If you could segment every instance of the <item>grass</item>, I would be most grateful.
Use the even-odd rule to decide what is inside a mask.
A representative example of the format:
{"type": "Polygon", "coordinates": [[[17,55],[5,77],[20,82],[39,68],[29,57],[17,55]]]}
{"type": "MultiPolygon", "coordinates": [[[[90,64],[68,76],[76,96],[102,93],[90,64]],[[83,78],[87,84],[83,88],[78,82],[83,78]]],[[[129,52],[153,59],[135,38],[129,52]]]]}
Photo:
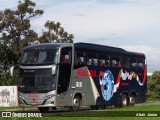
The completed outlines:
{"type": "Polygon", "coordinates": [[[21,107],[14,106],[12,107],[0,107],[0,111],[7,110],[12,110],[17,109],[21,110],[23,108],[21,107]]]}
{"type": "MultiPolygon", "coordinates": [[[[90,110],[74,112],[61,112],[59,113],[55,112],[55,113],[53,112],[45,114],[46,115],[50,117],[34,118],[24,118],[23,119],[24,120],[29,120],[27,119],[36,120],[42,120],[40,119],[47,120],[76,120],[74,119],[79,120],[100,120],[98,119],[104,120],[108,119],[109,120],[120,120],[118,119],[124,120],[128,119],[133,120],[151,120],[149,119],[159,120],[160,114],[160,109],[159,111],[160,105],[140,105],[142,106],[137,106],[122,108],[111,108],[103,110],[99,110],[93,111],[90,110]],[[157,113],[159,117],[136,117],[137,112],[138,113],[157,113]]],[[[8,118],[6,119],[19,120],[23,118],[19,118],[8,118]]],[[[14,107],[13,107],[14,109],[16,108],[14,107]]],[[[2,109],[1,107],[0,109],[2,109]]],[[[43,114],[42,115],[43,117],[43,114]]]]}
{"type": "Polygon", "coordinates": [[[10,107],[0,107],[0,111],[13,111],[18,110],[19,111],[32,110],[37,110],[38,108],[29,107],[25,108],[17,106],[14,106],[10,107]]]}

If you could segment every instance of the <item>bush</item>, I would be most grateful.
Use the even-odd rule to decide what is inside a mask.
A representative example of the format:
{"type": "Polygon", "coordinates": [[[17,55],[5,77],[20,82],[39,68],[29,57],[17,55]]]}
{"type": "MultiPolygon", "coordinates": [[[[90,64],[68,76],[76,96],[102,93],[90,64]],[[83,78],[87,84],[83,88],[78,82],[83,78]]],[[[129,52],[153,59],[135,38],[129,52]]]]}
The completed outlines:
{"type": "Polygon", "coordinates": [[[10,77],[11,76],[7,73],[3,73],[5,74],[1,74],[0,77],[0,86],[11,86],[15,85],[16,86],[18,82],[18,76],[10,77]]]}
{"type": "Polygon", "coordinates": [[[149,99],[159,99],[160,97],[160,71],[155,71],[152,76],[148,79],[148,95],[149,99]]]}

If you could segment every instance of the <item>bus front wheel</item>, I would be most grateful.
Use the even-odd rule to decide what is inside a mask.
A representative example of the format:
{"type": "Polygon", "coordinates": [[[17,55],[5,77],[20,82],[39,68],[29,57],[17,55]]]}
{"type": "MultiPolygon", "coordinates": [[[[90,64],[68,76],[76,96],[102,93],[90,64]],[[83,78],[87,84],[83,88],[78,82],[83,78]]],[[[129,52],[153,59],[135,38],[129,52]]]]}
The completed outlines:
{"type": "Polygon", "coordinates": [[[69,107],[70,111],[75,111],[79,110],[80,106],[80,104],[81,100],[79,96],[75,96],[73,100],[73,106],[69,107]]]}

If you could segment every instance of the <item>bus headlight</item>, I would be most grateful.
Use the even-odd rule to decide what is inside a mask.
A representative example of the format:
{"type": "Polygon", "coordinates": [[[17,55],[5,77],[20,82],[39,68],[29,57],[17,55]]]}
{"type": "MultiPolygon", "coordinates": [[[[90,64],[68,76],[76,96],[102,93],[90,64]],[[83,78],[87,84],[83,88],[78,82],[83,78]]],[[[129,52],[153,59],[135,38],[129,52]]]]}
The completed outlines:
{"type": "Polygon", "coordinates": [[[47,100],[55,96],[54,94],[50,94],[52,95],[47,95],[45,98],[45,100],[47,100]]]}

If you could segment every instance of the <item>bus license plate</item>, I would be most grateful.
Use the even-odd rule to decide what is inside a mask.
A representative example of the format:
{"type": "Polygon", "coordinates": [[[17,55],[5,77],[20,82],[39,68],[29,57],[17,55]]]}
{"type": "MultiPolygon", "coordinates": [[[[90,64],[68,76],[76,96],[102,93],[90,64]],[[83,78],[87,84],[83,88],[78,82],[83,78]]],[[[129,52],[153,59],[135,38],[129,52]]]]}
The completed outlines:
{"type": "Polygon", "coordinates": [[[37,104],[37,102],[31,102],[32,107],[33,106],[36,106],[37,104]]]}

